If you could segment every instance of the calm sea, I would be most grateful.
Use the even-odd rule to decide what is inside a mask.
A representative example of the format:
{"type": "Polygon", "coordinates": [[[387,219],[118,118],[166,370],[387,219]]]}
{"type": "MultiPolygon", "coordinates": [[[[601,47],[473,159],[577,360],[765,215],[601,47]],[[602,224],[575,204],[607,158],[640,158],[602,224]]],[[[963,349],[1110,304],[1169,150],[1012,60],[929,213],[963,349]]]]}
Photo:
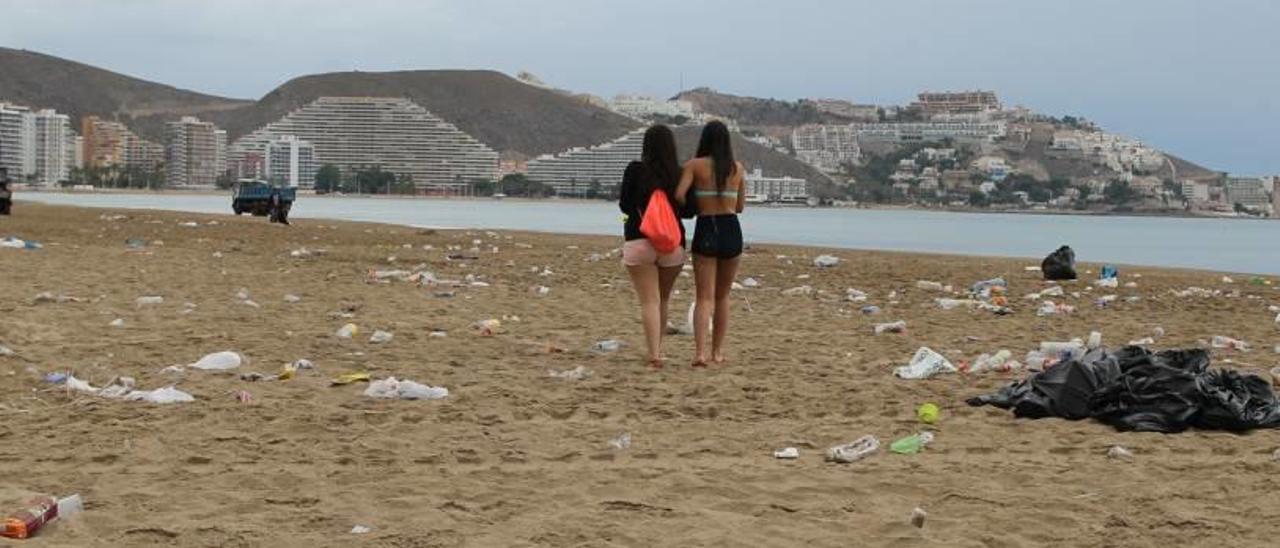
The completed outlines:
{"type": "MultiPolygon", "coordinates": [[[[1062,244],[1072,245],[1081,261],[1190,268],[1245,273],[1280,275],[1280,222],[1257,220],[1037,215],[758,207],[749,209],[741,219],[748,241],[844,248],[928,252],[969,255],[1040,258],[1062,244]]],[[[323,198],[304,196],[295,204],[290,217],[380,222],[423,227],[456,228],[484,228],[606,235],[621,233],[621,215],[615,204],[606,202],[450,200],[363,198],[323,198]]],[[[105,208],[151,209],[230,214],[230,197],[206,195],[75,194],[24,192],[19,199],[49,203],[105,208]]]]}

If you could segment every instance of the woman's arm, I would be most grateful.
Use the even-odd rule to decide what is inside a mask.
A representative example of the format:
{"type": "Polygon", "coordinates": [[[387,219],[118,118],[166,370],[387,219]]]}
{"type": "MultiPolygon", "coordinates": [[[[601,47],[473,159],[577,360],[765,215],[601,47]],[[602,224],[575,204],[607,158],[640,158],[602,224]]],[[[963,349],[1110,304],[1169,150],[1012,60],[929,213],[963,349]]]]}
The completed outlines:
{"type": "Polygon", "coordinates": [[[694,178],[693,165],[694,160],[685,163],[681,175],[675,194],[675,199],[679,204],[683,205],[688,202],[687,195],[693,183],[694,178]]]}
{"type": "Polygon", "coordinates": [[[736,166],[738,174],[740,178],[738,188],[738,194],[735,209],[736,213],[740,214],[744,211],[746,202],[745,175],[744,167],[739,161],[736,166]]]}
{"type": "Polygon", "coordinates": [[[620,188],[619,208],[624,213],[629,215],[634,211],[635,193],[635,188],[637,181],[638,171],[641,165],[637,162],[631,162],[627,167],[624,173],[620,188]]]}

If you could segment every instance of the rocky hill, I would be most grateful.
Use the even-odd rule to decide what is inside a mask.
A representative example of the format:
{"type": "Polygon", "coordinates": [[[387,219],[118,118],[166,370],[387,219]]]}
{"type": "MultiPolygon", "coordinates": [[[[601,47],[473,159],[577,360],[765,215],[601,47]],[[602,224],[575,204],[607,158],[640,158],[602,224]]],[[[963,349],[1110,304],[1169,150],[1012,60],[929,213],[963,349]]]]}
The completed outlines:
{"type": "Polygon", "coordinates": [[[176,118],[185,115],[205,116],[210,113],[243,107],[251,102],[193,92],[135,78],[76,62],[26,50],[0,48],[0,101],[7,101],[34,108],[51,108],[71,116],[74,125],[78,128],[80,117],[96,115],[129,123],[138,117],[176,118]]]}
{"type": "Polygon", "coordinates": [[[771,128],[788,128],[808,124],[831,124],[848,123],[853,120],[820,111],[812,102],[802,101],[791,101],[739,96],[717,92],[709,88],[696,88],[679,94],[674,98],[691,102],[698,111],[733,120],[745,130],[767,132],[771,128]]]}

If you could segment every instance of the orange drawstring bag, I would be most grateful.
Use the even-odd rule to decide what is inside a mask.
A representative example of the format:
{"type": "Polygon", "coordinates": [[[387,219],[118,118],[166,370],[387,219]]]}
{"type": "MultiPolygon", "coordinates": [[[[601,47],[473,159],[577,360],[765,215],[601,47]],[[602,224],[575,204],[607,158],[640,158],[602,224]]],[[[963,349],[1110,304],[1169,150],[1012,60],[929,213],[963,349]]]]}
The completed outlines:
{"type": "Polygon", "coordinates": [[[647,238],[658,253],[664,255],[674,252],[680,247],[681,237],[679,222],[665,192],[656,189],[651,196],[640,225],[640,231],[647,238]]]}

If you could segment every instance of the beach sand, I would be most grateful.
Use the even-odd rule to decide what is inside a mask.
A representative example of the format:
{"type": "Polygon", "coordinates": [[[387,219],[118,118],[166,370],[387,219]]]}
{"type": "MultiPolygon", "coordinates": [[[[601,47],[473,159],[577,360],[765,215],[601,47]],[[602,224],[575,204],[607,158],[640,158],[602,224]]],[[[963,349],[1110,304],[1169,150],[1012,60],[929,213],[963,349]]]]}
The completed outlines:
{"type": "MultiPolygon", "coordinates": [[[[763,287],[735,292],[728,365],[693,371],[691,337],[669,338],[665,371],[645,368],[636,302],[616,255],[592,263],[620,245],[620,238],[475,231],[437,232],[400,227],[307,220],[282,228],[258,218],[19,205],[13,218],[0,218],[0,234],[42,241],[42,251],[0,249],[0,343],[18,354],[0,359],[0,495],[9,510],[24,493],[83,494],[86,512],[25,542],[0,540],[0,546],[991,546],[1269,546],[1280,534],[1280,432],[1124,434],[1098,423],[1015,419],[1009,412],[962,403],[1016,378],[1011,372],[900,381],[890,373],[924,345],[959,361],[1007,347],[1020,357],[1042,340],[1068,340],[1098,329],[1112,346],[1165,330],[1155,349],[1188,347],[1224,334],[1253,343],[1251,353],[1215,353],[1215,363],[1259,372],[1280,364],[1280,333],[1266,307],[1280,303],[1280,290],[1210,273],[1121,266],[1121,280],[1139,287],[1086,292],[1087,282],[1066,284],[1074,315],[1039,318],[1023,295],[1043,288],[1031,261],[753,245],[740,270],[763,287]],[[922,429],[914,410],[927,401],[943,407],[935,442],[919,455],[880,454],[850,465],[823,462],[825,449],[873,433],[884,444],[922,429]],[[960,288],[997,275],[1010,279],[1014,316],[939,309],[915,281],[934,280],[960,288]],[[98,398],[44,382],[45,373],[68,370],[98,386],[125,374],[147,390],[175,384],[197,398],[191,403],[160,405],[98,398]],[[450,397],[433,401],[378,400],[363,395],[366,385],[330,386],[329,378],[357,370],[446,387],[450,397]],[[418,264],[445,280],[475,275],[490,287],[422,287],[411,282],[365,283],[369,268],[417,270],[418,264]],[[160,371],[224,349],[243,353],[252,363],[229,373],[160,371]],[[317,365],[289,381],[245,383],[239,372],[271,373],[302,357],[317,365]],[[883,313],[867,318],[842,298],[849,287],[866,291],[883,313]],[[1177,298],[1170,291],[1191,286],[1241,292],[1239,297],[1177,298]],[[907,320],[906,334],[871,335],[874,323],[907,320]],[[472,323],[506,315],[497,336],[481,336],[472,323]],[[593,374],[581,381],[550,378],[548,373],[582,366],[593,374]],[[627,345],[615,354],[595,353],[592,344],[613,337],[627,345]],[[827,251],[843,259],[836,268],[817,269],[811,258],[827,251]],[[1131,463],[1107,459],[1107,449],[1118,444],[1134,451],[1131,463]],[[792,445],[802,453],[796,461],[774,460],[771,452],[792,445]],[[85,300],[32,304],[45,291],[85,300]],[[1093,307],[1093,298],[1110,292],[1122,299],[1108,309],[1093,307]],[[334,337],[347,321],[363,330],[353,341],[334,337]],[[820,290],[813,296],[784,296],[780,290],[804,285],[820,290]],[[466,253],[480,240],[478,260],[445,260],[448,253],[466,253]],[[387,345],[367,342],[376,328],[395,333],[387,345]],[[923,529],[908,523],[916,506],[929,512],[923,529]],[[138,307],[135,298],[162,295],[164,304],[138,307]],[[129,237],[148,240],[142,252],[125,249],[129,237]],[[626,450],[608,444],[624,432],[633,440],[626,450]],[[290,257],[303,246],[323,255],[290,257]],[[251,391],[252,403],[237,402],[238,390],[251,391]],[[260,308],[239,302],[241,287],[260,308]]],[[[681,324],[692,293],[692,278],[681,278],[671,311],[681,324]]]]}

